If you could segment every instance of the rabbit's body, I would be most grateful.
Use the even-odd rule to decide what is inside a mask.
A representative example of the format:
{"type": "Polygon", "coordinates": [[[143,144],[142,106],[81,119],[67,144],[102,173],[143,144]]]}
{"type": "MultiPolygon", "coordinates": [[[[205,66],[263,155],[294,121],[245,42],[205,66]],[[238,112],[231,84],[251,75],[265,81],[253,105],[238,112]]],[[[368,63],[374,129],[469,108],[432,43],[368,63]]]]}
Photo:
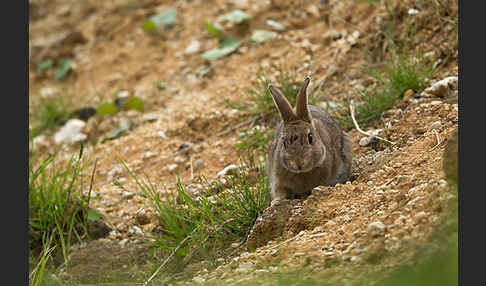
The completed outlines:
{"type": "Polygon", "coordinates": [[[351,143],[349,138],[334,119],[326,112],[315,106],[307,105],[306,89],[310,79],[306,79],[298,95],[296,108],[292,110],[289,103],[278,90],[272,86],[270,88],[273,98],[283,120],[277,127],[274,141],[270,147],[268,155],[268,174],[270,179],[272,200],[300,198],[307,197],[315,186],[332,186],[338,183],[343,183],[349,178],[352,158],[351,143]]]}

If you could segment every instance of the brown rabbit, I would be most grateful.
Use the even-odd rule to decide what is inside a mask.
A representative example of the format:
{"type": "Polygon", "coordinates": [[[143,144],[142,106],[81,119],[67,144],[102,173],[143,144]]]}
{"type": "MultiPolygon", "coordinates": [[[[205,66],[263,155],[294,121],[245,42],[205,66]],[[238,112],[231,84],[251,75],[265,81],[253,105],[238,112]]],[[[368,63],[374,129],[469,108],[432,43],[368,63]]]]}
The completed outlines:
{"type": "Polygon", "coordinates": [[[338,183],[343,183],[347,181],[351,173],[352,152],[350,139],[333,118],[326,112],[313,105],[308,105],[307,88],[311,77],[307,77],[297,94],[296,108],[292,109],[290,104],[279,89],[270,84],[269,89],[275,104],[280,114],[282,121],[277,127],[274,140],[269,150],[268,157],[268,171],[271,187],[271,195],[272,201],[284,199],[305,198],[310,194],[313,188],[317,186],[333,186],[338,183]]]}

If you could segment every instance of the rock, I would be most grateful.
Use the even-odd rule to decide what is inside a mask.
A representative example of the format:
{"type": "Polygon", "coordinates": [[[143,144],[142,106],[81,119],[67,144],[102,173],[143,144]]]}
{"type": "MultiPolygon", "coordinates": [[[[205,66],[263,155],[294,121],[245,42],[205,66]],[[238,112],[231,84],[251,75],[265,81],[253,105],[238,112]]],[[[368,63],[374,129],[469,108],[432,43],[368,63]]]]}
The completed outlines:
{"type": "Polygon", "coordinates": [[[167,170],[171,172],[175,170],[178,166],[177,164],[170,164],[167,166],[167,170]]]}
{"type": "Polygon", "coordinates": [[[54,140],[56,144],[67,143],[73,143],[85,140],[88,136],[80,131],[85,127],[86,123],[79,119],[70,119],[54,136],[54,140]]]}
{"type": "Polygon", "coordinates": [[[373,237],[383,234],[384,230],[385,232],[386,227],[384,224],[379,221],[377,221],[370,223],[368,226],[368,233],[373,237]]]}
{"type": "Polygon", "coordinates": [[[136,214],[135,218],[136,222],[140,225],[145,225],[150,223],[150,220],[145,211],[143,209],[139,211],[136,214]]]}
{"type": "Polygon", "coordinates": [[[157,134],[157,136],[161,138],[162,139],[166,139],[167,137],[164,131],[158,131],[157,134]]]}
{"type": "Polygon", "coordinates": [[[452,76],[439,81],[426,89],[422,92],[423,96],[432,95],[439,97],[446,97],[448,96],[456,93],[458,88],[458,77],[456,76],[452,76]]]}
{"type": "Polygon", "coordinates": [[[432,129],[439,129],[443,126],[442,125],[440,121],[435,121],[437,122],[433,122],[430,127],[432,129]]]}
{"type": "Polygon", "coordinates": [[[194,278],[192,279],[195,283],[200,284],[205,282],[205,279],[201,277],[198,276],[194,276],[196,277],[192,277],[194,278]]]}
{"type": "Polygon", "coordinates": [[[371,137],[364,137],[360,139],[359,144],[360,146],[364,147],[368,145],[369,145],[370,141],[371,141],[371,137]]]}
{"type": "Polygon", "coordinates": [[[196,40],[192,40],[191,42],[186,48],[184,52],[184,54],[188,55],[196,53],[200,51],[201,46],[200,42],[196,40]]]}
{"type": "Polygon", "coordinates": [[[144,121],[148,121],[149,122],[157,120],[159,117],[159,115],[151,113],[147,113],[142,116],[142,120],[144,121]]]}
{"type": "Polygon", "coordinates": [[[419,13],[419,11],[417,9],[411,8],[408,10],[408,14],[411,15],[415,15],[419,13]]]}
{"type": "Polygon", "coordinates": [[[297,200],[280,200],[267,207],[257,219],[248,236],[247,243],[247,247],[248,251],[253,252],[257,248],[264,245],[269,241],[281,236],[283,232],[288,219],[290,215],[290,210],[297,200]]]}
{"type": "Polygon", "coordinates": [[[403,99],[404,101],[408,101],[412,98],[414,97],[415,93],[415,91],[411,89],[409,89],[405,91],[403,95],[403,99]]]}
{"type": "Polygon", "coordinates": [[[251,40],[256,42],[257,43],[262,43],[270,39],[276,38],[279,35],[275,32],[264,30],[255,30],[252,35],[251,38],[251,40]]]}

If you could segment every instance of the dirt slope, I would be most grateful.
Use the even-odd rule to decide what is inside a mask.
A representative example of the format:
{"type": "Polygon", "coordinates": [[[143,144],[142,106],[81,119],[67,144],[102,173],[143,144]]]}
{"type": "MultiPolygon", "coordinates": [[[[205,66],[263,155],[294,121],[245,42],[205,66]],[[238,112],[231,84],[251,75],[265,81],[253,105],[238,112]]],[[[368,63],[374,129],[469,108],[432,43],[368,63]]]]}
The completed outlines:
{"type": "MultiPolygon", "coordinates": [[[[375,63],[387,58],[387,46],[383,33],[388,12],[384,5],[373,5],[364,1],[289,1],[131,1],[127,0],[105,1],[40,1],[33,1],[29,31],[31,64],[29,102],[36,101],[48,87],[70,98],[76,107],[94,106],[113,101],[119,91],[125,90],[145,100],[145,113],[123,111],[112,117],[90,119],[85,130],[88,135],[87,154],[98,160],[92,206],[101,212],[114,229],[106,239],[127,246],[147,239],[140,230],[152,230],[156,225],[149,205],[118,161],[123,158],[138,177],[144,172],[158,183],[162,192],[172,190],[178,173],[184,184],[198,184],[198,173],[211,178],[224,167],[238,161],[235,147],[239,132],[250,125],[218,135],[242,120],[242,111],[232,109],[223,103],[224,99],[243,104],[247,98],[246,89],[251,88],[259,66],[270,76],[276,76],[277,67],[284,65],[299,72],[299,79],[312,72],[311,88],[324,88],[324,101],[336,102],[358,97],[354,87],[366,87],[377,83],[357,67],[375,63]],[[235,53],[214,61],[201,59],[200,53],[218,46],[218,41],[204,30],[204,23],[235,9],[242,9],[253,16],[246,30],[225,26],[225,32],[239,39],[246,39],[257,29],[270,29],[265,23],[267,19],[275,19],[288,28],[278,33],[278,37],[261,45],[243,44],[235,53]],[[73,70],[67,80],[60,82],[35,73],[35,62],[64,56],[73,58],[73,70]],[[178,21],[174,28],[155,34],[143,31],[143,23],[148,17],[169,7],[177,8],[178,21]],[[117,139],[101,143],[97,140],[110,136],[116,126],[130,119],[134,124],[130,131],[117,139]],[[202,45],[196,54],[184,54],[185,49],[195,39],[202,45]],[[154,86],[154,81],[163,81],[168,88],[162,90],[154,86]],[[148,218],[149,223],[139,224],[141,213],[148,218]],[[186,153],[181,149],[190,143],[186,153]],[[202,77],[199,72],[208,69],[202,77]],[[114,181],[123,184],[121,189],[114,181]],[[153,114],[152,119],[143,115],[153,114]]],[[[383,128],[388,139],[395,142],[393,146],[378,142],[377,151],[358,145],[362,135],[355,128],[349,131],[353,144],[356,180],[333,188],[317,188],[307,200],[286,203],[290,211],[281,237],[262,246],[252,253],[241,247],[238,258],[225,260],[215,271],[204,271],[203,265],[195,266],[197,279],[233,282],[274,271],[274,266],[291,269],[306,265],[323,272],[329,266],[373,260],[375,253],[398,260],[411,257],[406,247],[426,240],[439,223],[447,201],[453,197],[442,172],[442,154],[446,141],[458,126],[457,94],[449,93],[398,101],[383,117],[368,128],[383,128]]],[[[429,85],[448,76],[457,76],[457,24],[445,21],[457,14],[457,1],[446,1],[440,6],[402,0],[400,6],[392,5],[396,23],[392,32],[398,38],[403,36],[409,24],[419,27],[414,43],[422,42],[428,55],[442,60],[443,64],[433,75],[429,85]],[[415,16],[406,13],[411,7],[419,10],[415,16]]],[[[52,134],[47,134],[42,152],[52,151],[55,147],[52,134]]],[[[62,154],[67,157],[77,151],[77,146],[65,146],[62,154]]]]}

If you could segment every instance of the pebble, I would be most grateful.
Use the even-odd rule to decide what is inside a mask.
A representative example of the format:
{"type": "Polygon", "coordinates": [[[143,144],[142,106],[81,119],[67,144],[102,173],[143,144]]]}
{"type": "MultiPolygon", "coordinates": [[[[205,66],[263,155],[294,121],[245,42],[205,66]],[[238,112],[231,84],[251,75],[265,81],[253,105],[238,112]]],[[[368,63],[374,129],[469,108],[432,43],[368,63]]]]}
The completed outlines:
{"type": "Polygon", "coordinates": [[[452,76],[443,79],[434,84],[423,91],[424,96],[428,94],[434,95],[440,97],[444,97],[448,95],[451,90],[457,90],[458,86],[458,77],[456,76],[452,76]]]}
{"type": "Polygon", "coordinates": [[[159,117],[159,115],[152,113],[147,113],[142,116],[142,120],[144,121],[148,121],[149,122],[157,120],[159,117]]]}
{"type": "Polygon", "coordinates": [[[381,233],[385,230],[386,226],[382,223],[380,221],[376,221],[371,223],[368,225],[368,233],[372,235],[373,236],[375,236],[381,233]]]}
{"type": "Polygon", "coordinates": [[[70,119],[54,136],[54,140],[56,144],[65,143],[73,143],[82,141],[86,139],[88,136],[80,131],[85,127],[86,123],[84,121],[77,119],[70,119]]]}
{"type": "Polygon", "coordinates": [[[373,137],[364,137],[360,139],[359,144],[360,146],[364,147],[368,145],[369,145],[370,141],[371,143],[371,138],[373,137]]]}
{"type": "Polygon", "coordinates": [[[167,168],[169,171],[173,171],[179,166],[177,164],[169,164],[167,167],[167,168]]]}
{"type": "Polygon", "coordinates": [[[435,121],[437,122],[433,122],[430,127],[433,129],[440,129],[442,125],[440,121],[435,121]]]}
{"type": "Polygon", "coordinates": [[[175,163],[182,163],[186,161],[186,159],[184,157],[180,156],[176,156],[174,160],[175,163]]]}
{"type": "Polygon", "coordinates": [[[415,91],[411,89],[409,89],[405,91],[403,95],[403,100],[408,101],[412,98],[413,98],[413,97],[415,93],[415,91]]]}
{"type": "Polygon", "coordinates": [[[143,159],[147,159],[155,156],[156,154],[152,152],[148,151],[144,154],[143,159]]]}
{"type": "Polygon", "coordinates": [[[201,277],[197,276],[195,276],[192,280],[196,283],[200,284],[205,282],[205,279],[201,277]]]}
{"type": "Polygon", "coordinates": [[[157,136],[163,139],[166,139],[167,137],[164,131],[158,131],[157,134],[157,136]]]}
{"type": "Polygon", "coordinates": [[[196,40],[192,40],[191,42],[186,48],[184,52],[184,54],[188,55],[193,54],[199,52],[201,47],[201,43],[200,42],[196,40]]]}
{"type": "Polygon", "coordinates": [[[252,35],[251,38],[251,40],[256,42],[257,43],[262,43],[270,39],[276,38],[279,35],[275,32],[264,30],[255,30],[252,35]]]}

